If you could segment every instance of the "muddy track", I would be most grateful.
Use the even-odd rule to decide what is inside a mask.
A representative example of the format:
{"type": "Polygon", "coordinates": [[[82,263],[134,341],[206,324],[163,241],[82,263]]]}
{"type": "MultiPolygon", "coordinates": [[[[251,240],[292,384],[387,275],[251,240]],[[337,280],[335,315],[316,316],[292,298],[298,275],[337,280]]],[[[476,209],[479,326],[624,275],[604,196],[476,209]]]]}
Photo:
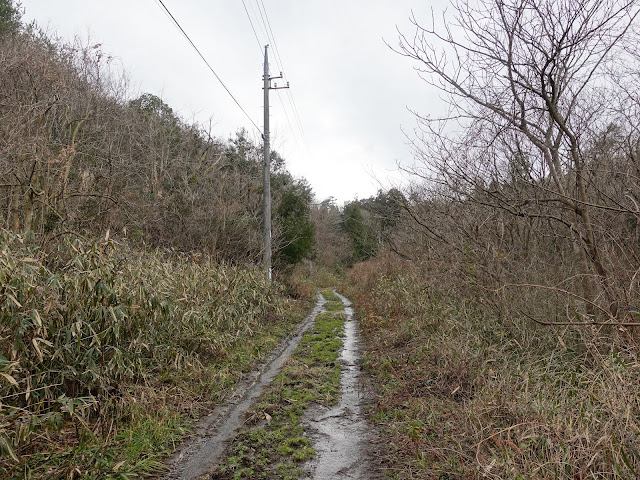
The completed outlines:
{"type": "MultiPolygon", "coordinates": [[[[319,406],[311,408],[305,413],[302,420],[316,453],[315,457],[304,466],[305,478],[318,480],[331,479],[376,479],[381,477],[375,473],[371,460],[374,437],[364,417],[363,408],[367,399],[361,380],[359,346],[357,326],[349,300],[334,291],[341,299],[345,307],[345,335],[340,358],[341,368],[341,390],[340,401],[336,406],[329,408],[319,406]]],[[[317,315],[324,310],[325,299],[318,292],[315,307],[290,336],[271,352],[265,362],[237,386],[231,401],[221,406],[200,422],[195,437],[184,444],[169,461],[170,472],[165,476],[164,480],[188,480],[205,479],[223,459],[223,454],[244,422],[245,413],[279,372],[285,360],[293,353],[303,336],[313,325],[317,315]]]]}
{"type": "Polygon", "coordinates": [[[283,363],[293,352],[306,332],[312,325],[317,315],[322,309],[326,301],[321,295],[317,293],[317,301],[312,311],[301,323],[289,337],[271,352],[264,363],[237,386],[230,402],[217,408],[208,416],[199,422],[196,434],[193,439],[187,441],[170,459],[168,463],[170,471],[163,479],[167,480],[193,480],[201,478],[213,470],[220,461],[222,455],[238,429],[243,425],[245,412],[271,382],[281,368],[283,363]]]}
{"type": "Polygon", "coordinates": [[[370,479],[379,478],[370,460],[374,435],[364,417],[363,410],[367,398],[366,391],[361,381],[359,345],[357,326],[349,300],[334,291],[342,300],[347,318],[345,325],[345,336],[340,358],[341,366],[341,394],[339,403],[331,408],[314,408],[304,414],[303,421],[317,455],[305,466],[306,478],[317,480],[342,479],[370,479]]]}

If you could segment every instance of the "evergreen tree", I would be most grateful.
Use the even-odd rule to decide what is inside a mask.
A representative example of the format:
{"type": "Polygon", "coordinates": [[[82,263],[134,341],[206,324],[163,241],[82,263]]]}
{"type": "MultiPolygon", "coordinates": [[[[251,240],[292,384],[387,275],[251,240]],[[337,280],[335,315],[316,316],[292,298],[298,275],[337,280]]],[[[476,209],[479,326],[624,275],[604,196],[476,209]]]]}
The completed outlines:
{"type": "Polygon", "coordinates": [[[0,36],[17,33],[19,31],[20,25],[21,13],[18,7],[14,4],[13,0],[0,0],[0,36]]]}
{"type": "Polygon", "coordinates": [[[311,188],[305,181],[294,181],[284,193],[277,208],[276,215],[279,224],[282,229],[282,246],[275,255],[275,264],[280,267],[286,267],[290,265],[294,265],[311,256],[315,246],[315,228],[310,219],[310,205],[312,198],[311,188]]]}
{"type": "Polygon", "coordinates": [[[375,232],[366,221],[360,201],[355,201],[346,205],[343,214],[342,223],[342,227],[349,238],[351,244],[352,258],[354,262],[362,261],[367,259],[376,255],[378,248],[378,243],[375,232]]]}

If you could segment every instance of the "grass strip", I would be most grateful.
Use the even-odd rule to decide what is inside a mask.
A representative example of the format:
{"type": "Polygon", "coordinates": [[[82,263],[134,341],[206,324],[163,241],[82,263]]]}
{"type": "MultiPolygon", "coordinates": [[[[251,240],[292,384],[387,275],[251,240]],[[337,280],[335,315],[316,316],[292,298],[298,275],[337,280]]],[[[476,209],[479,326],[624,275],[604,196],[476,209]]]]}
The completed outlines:
{"type": "Polygon", "coordinates": [[[326,289],[328,290],[322,290],[321,293],[325,300],[332,302],[341,302],[341,299],[330,289],[326,289]]]}
{"type": "Polygon", "coordinates": [[[326,303],[325,302],[324,309],[328,311],[343,311],[344,309],[344,305],[341,301],[339,302],[331,301],[326,303]]]}
{"type": "Polygon", "coordinates": [[[212,478],[223,479],[275,479],[288,480],[297,478],[302,474],[300,464],[314,456],[315,452],[300,423],[300,419],[305,410],[314,402],[329,407],[337,402],[340,389],[340,368],[338,359],[342,344],[341,339],[345,317],[342,313],[326,312],[318,315],[312,331],[304,336],[296,350],[256,404],[250,409],[247,429],[239,433],[232,443],[227,460],[217,468],[212,478]]]}

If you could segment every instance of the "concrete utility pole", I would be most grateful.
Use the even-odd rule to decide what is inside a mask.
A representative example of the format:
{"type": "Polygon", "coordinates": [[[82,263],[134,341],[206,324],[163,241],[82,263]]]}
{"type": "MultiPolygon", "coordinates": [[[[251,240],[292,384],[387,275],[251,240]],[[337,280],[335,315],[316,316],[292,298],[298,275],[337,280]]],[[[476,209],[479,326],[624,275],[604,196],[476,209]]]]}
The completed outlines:
{"type": "Polygon", "coordinates": [[[270,180],[270,147],[269,124],[269,90],[278,89],[289,88],[289,82],[285,87],[271,86],[271,80],[282,78],[282,71],[278,77],[269,77],[268,50],[268,45],[265,45],[264,66],[263,83],[264,81],[264,124],[263,141],[264,147],[263,154],[264,158],[263,163],[263,188],[264,210],[263,241],[263,260],[268,280],[272,280],[272,258],[271,235],[271,203],[270,180]]]}

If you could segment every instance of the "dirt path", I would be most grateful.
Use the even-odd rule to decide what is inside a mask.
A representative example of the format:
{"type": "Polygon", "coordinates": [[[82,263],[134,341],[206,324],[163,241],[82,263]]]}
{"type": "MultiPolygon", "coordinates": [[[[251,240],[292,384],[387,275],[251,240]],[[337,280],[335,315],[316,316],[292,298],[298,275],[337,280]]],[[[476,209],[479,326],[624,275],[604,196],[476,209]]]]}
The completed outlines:
{"type": "Polygon", "coordinates": [[[316,452],[314,459],[306,466],[307,478],[316,480],[335,479],[369,479],[376,478],[369,460],[369,453],[372,436],[362,412],[366,399],[360,382],[359,349],[357,326],[349,300],[335,292],[344,303],[346,316],[344,345],[341,354],[341,395],[339,404],[329,409],[313,409],[305,414],[303,420],[316,452]]]}
{"type": "Polygon", "coordinates": [[[194,439],[186,442],[169,461],[170,472],[163,478],[167,480],[194,480],[203,477],[218,464],[227,445],[244,421],[244,414],[250,406],[270,383],[281,368],[283,363],[295,349],[305,333],[312,325],[317,315],[327,301],[318,293],[316,304],[312,311],[295,330],[293,334],[271,353],[264,364],[245,380],[239,384],[230,403],[218,408],[207,417],[200,422],[194,439]]]}
{"type": "MultiPolygon", "coordinates": [[[[345,336],[340,358],[341,366],[341,394],[339,404],[329,409],[322,407],[311,408],[303,417],[303,422],[316,452],[315,456],[304,468],[306,478],[318,480],[329,479],[373,479],[379,477],[373,473],[369,459],[372,435],[368,430],[362,411],[365,399],[361,389],[357,327],[350,301],[336,292],[345,306],[345,336]]],[[[313,325],[317,315],[324,310],[325,299],[318,293],[315,307],[297,328],[294,333],[270,354],[266,362],[238,386],[230,403],[218,408],[199,424],[195,437],[184,445],[169,461],[170,472],[165,476],[165,480],[196,480],[208,478],[207,474],[222,461],[225,450],[244,422],[244,414],[278,373],[286,359],[293,353],[303,336],[313,325]]]]}

